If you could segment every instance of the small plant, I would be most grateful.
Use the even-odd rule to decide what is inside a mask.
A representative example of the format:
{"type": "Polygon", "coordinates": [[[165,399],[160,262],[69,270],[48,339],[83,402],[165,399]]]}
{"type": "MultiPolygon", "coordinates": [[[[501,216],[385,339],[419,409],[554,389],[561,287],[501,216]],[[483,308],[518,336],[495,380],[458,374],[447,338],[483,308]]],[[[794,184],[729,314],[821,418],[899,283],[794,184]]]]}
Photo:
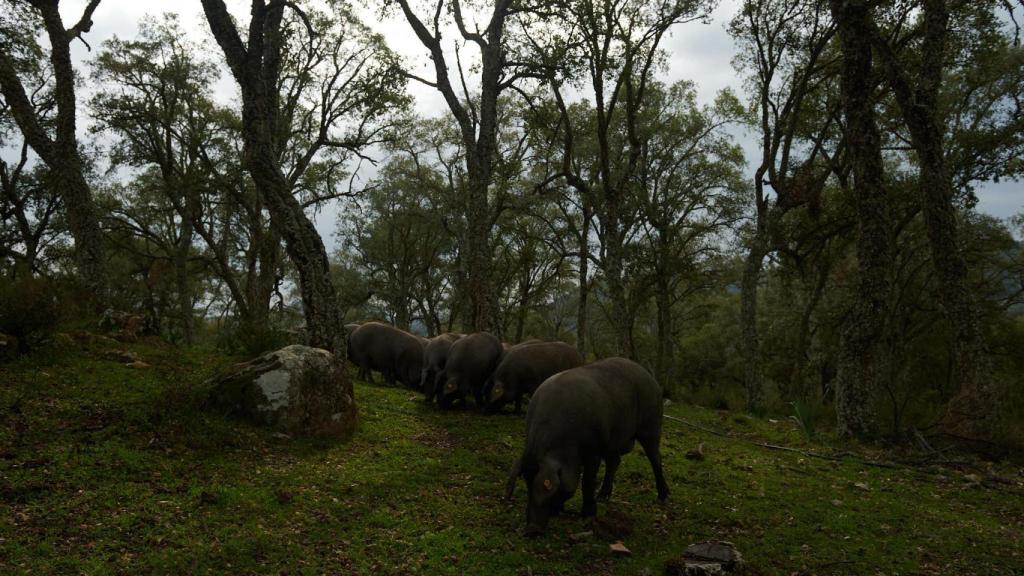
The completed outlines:
{"type": "Polygon", "coordinates": [[[794,414],[789,417],[798,427],[806,439],[812,441],[816,439],[817,435],[816,427],[817,413],[806,404],[798,400],[789,403],[793,408],[794,414]]]}

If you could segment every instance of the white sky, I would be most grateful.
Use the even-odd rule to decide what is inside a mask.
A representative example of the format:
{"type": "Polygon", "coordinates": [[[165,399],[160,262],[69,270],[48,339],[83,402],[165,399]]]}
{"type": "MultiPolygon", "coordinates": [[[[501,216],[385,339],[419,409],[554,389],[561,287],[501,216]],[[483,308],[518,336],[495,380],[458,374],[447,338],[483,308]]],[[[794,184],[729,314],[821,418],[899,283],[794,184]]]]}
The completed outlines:
{"type": "MultiPolygon", "coordinates": [[[[696,81],[700,103],[708,103],[721,88],[732,87],[738,94],[742,93],[739,79],[731,64],[734,53],[733,43],[724,28],[739,6],[739,0],[722,0],[710,24],[692,23],[677,27],[664,45],[670,56],[668,75],[663,80],[669,83],[684,79],[696,81]]],[[[134,38],[138,23],[143,16],[171,12],[178,13],[184,28],[197,38],[210,38],[199,0],[102,0],[93,17],[94,27],[85,37],[95,52],[103,41],[115,35],[124,38],[134,38]]],[[[365,0],[359,11],[368,25],[383,35],[394,50],[414,63],[409,68],[428,78],[432,78],[432,68],[420,43],[398,11],[384,19],[378,19],[380,0],[365,0]]],[[[982,185],[978,191],[980,211],[1002,218],[1024,211],[1024,184],[1013,182],[982,185]]],[[[424,115],[437,115],[447,112],[443,100],[435,90],[411,81],[409,87],[414,96],[417,111],[424,115]]],[[[334,235],[338,206],[323,211],[317,219],[317,225],[330,251],[336,242],[334,235]]],[[[69,26],[79,18],[86,0],[62,0],[61,12],[69,26]]],[[[236,91],[226,69],[217,88],[217,100],[228,101],[236,91]]],[[[248,19],[248,0],[227,0],[228,7],[242,22],[248,19]]],[[[74,42],[73,52],[81,72],[85,73],[84,61],[92,57],[81,42],[74,42]]],[[[80,108],[80,129],[84,130],[88,123],[85,94],[79,94],[80,108]]],[[[757,147],[752,138],[738,135],[749,159],[756,153],[757,147]]],[[[211,50],[217,48],[211,39],[211,50]]]]}

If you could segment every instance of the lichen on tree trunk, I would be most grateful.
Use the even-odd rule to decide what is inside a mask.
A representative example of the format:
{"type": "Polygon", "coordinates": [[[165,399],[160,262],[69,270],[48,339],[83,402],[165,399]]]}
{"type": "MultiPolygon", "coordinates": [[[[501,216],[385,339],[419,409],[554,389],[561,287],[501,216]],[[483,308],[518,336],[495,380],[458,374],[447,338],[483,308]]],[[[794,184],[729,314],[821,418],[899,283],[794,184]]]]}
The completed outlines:
{"type": "Polygon", "coordinates": [[[59,10],[59,1],[31,3],[43,21],[45,33],[50,41],[49,59],[52,68],[53,94],[56,110],[51,133],[26,93],[26,89],[18,75],[14,58],[7,48],[0,46],[0,88],[10,112],[26,140],[51,171],[51,184],[63,200],[68,226],[75,243],[75,256],[80,275],[97,308],[105,306],[107,293],[107,279],[102,232],[91,189],[84,176],[82,159],[78,147],[76,129],[76,110],[75,73],[71,60],[70,43],[92,27],[91,16],[100,0],[93,0],[87,5],[79,22],[70,29],[66,29],[59,10]]]}
{"type": "MultiPolygon", "coordinates": [[[[347,356],[344,322],[336,292],[331,280],[329,262],[324,244],[314,225],[306,215],[281,167],[277,140],[280,133],[279,119],[281,114],[279,95],[275,92],[281,72],[281,28],[283,5],[270,6],[261,0],[252,0],[252,22],[248,30],[248,42],[243,42],[223,0],[202,0],[204,12],[213,33],[224,54],[242,95],[243,161],[270,215],[272,228],[284,240],[286,252],[298,272],[300,290],[309,344],[332,352],[342,366],[347,356]]],[[[339,385],[352,390],[347,369],[339,371],[339,385]]],[[[351,402],[342,418],[354,423],[356,414],[355,403],[351,402]]]]}
{"type": "Polygon", "coordinates": [[[923,4],[922,29],[923,35],[919,73],[913,78],[897,58],[890,42],[873,26],[871,36],[911,137],[911,143],[917,155],[919,172],[918,197],[929,242],[930,256],[937,278],[936,289],[945,316],[953,331],[954,356],[958,391],[949,403],[942,426],[958,435],[981,440],[991,439],[996,418],[992,408],[999,406],[996,389],[992,380],[992,365],[976,306],[968,284],[968,265],[961,249],[953,186],[946,160],[942,111],[940,94],[950,32],[949,9],[946,0],[926,0],[923,4]]]}
{"type": "Polygon", "coordinates": [[[830,7],[838,28],[842,55],[841,89],[845,121],[845,137],[852,169],[857,219],[857,290],[854,303],[841,330],[836,383],[836,408],[839,434],[846,437],[866,437],[876,434],[874,397],[883,374],[880,342],[885,332],[891,288],[891,270],[893,247],[891,218],[883,179],[884,169],[881,151],[881,137],[875,120],[872,46],[870,36],[870,9],[867,3],[831,0],[830,7]]]}
{"type": "Polygon", "coordinates": [[[758,288],[762,264],[765,254],[764,246],[766,242],[762,225],[763,215],[757,214],[757,228],[746,258],[741,280],[740,311],[741,345],[744,362],[744,383],[747,395],[747,406],[749,410],[757,411],[764,405],[764,387],[759,335],[757,325],[758,288]]]}

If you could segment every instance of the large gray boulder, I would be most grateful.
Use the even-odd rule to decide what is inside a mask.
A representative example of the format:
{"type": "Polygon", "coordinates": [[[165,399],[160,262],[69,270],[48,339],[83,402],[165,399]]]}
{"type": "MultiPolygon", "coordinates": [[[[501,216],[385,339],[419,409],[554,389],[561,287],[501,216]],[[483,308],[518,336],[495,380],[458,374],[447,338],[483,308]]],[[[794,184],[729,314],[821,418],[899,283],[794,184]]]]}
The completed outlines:
{"type": "Polygon", "coordinates": [[[213,407],[263,425],[270,426],[288,434],[347,437],[355,428],[355,408],[350,380],[341,365],[331,353],[325,350],[301,345],[291,345],[276,351],[269,352],[251,361],[233,366],[228,372],[213,379],[209,403],[213,407]]]}

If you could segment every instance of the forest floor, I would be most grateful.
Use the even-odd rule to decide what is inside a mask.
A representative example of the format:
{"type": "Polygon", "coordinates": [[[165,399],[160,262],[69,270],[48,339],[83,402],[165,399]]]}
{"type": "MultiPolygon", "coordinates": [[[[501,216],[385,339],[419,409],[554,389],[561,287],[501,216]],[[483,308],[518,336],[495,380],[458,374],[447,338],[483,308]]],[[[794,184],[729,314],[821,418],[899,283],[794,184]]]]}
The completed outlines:
{"type": "MultiPolygon", "coordinates": [[[[744,574],[1024,574],[1024,470],[1005,465],[990,469],[977,464],[879,467],[848,456],[835,461],[759,446],[753,442],[778,444],[823,454],[837,453],[827,440],[805,440],[794,424],[672,403],[666,414],[730,436],[722,437],[670,419],[665,422],[663,454],[672,494],[667,504],[657,503],[651,471],[639,448],[623,459],[611,503],[600,503],[597,520],[580,518],[578,494],[540,539],[523,539],[525,492],[520,482],[512,504],[501,500],[505,478],[523,443],[524,417],[510,414],[485,416],[467,411],[442,414],[410,390],[356,383],[360,422],[355,439],[345,444],[289,439],[201,410],[205,378],[237,360],[203,348],[180,349],[153,342],[115,345],[138,354],[149,367],[131,368],[101,357],[109,343],[46,350],[0,367],[0,574],[657,574],[689,544],[711,539],[732,541],[745,558],[744,574]],[[608,544],[621,539],[633,556],[612,557],[608,544]],[[683,457],[702,443],[705,460],[683,457]]],[[[858,451],[872,460],[898,460],[896,453],[858,451]]]]}

